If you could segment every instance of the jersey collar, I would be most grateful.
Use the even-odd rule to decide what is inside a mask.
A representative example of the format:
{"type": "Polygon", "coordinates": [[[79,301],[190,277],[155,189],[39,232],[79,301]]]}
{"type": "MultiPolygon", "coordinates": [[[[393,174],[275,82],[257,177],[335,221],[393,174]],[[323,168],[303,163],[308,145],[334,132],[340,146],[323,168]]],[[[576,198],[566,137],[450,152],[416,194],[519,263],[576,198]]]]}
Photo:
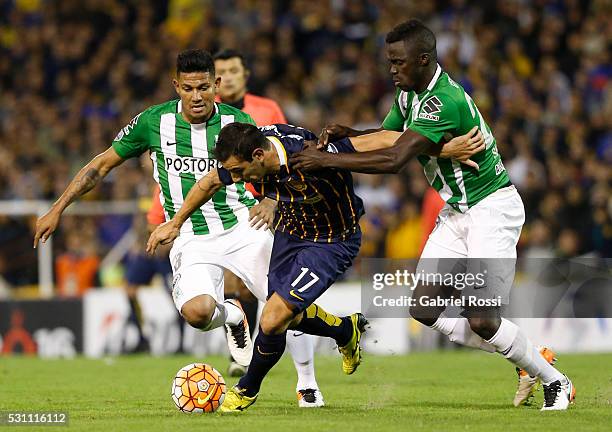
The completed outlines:
{"type": "Polygon", "coordinates": [[[207,122],[205,124],[210,125],[218,123],[222,120],[221,119],[219,108],[217,103],[214,103],[213,112],[211,116],[207,122]]]}
{"type": "Polygon", "coordinates": [[[428,85],[426,89],[426,91],[432,91],[433,88],[440,77],[442,72],[441,66],[437,63],[436,71],[434,75],[428,85]]]}
{"type": "MultiPolygon", "coordinates": [[[[215,102],[213,106],[213,112],[209,120],[201,124],[206,126],[211,125],[220,122],[220,113],[219,108],[217,103],[215,102]]],[[[177,113],[181,113],[182,111],[182,102],[179,98],[177,105],[177,113]]],[[[182,118],[182,114],[180,117],[182,118]]]]}
{"type": "Polygon", "coordinates": [[[272,143],[278,155],[280,163],[281,168],[282,167],[287,165],[287,155],[286,151],[284,147],[278,138],[273,136],[267,136],[266,138],[272,143]]]}

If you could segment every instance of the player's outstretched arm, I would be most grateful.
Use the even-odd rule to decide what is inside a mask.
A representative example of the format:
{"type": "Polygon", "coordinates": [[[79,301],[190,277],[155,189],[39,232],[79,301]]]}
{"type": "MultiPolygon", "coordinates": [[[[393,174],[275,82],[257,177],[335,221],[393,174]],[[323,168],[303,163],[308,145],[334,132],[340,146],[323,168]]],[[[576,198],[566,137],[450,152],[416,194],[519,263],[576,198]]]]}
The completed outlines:
{"type": "Polygon", "coordinates": [[[427,138],[409,129],[407,129],[398,137],[393,146],[377,150],[357,153],[347,153],[337,154],[327,153],[327,167],[333,167],[363,173],[396,173],[411,159],[430,150],[435,144],[427,138]]]}
{"type": "Polygon", "coordinates": [[[72,202],[92,189],[115,167],[123,163],[125,159],[121,158],[116,152],[112,146],[108,149],[95,157],[78,172],[61,196],[52,206],[48,212],[37,220],[34,241],[34,248],[37,247],[39,240],[44,244],[51,234],[56,230],[63,212],[72,202]]]}
{"type": "Polygon", "coordinates": [[[391,131],[381,131],[367,135],[351,138],[351,142],[357,153],[346,153],[336,154],[325,152],[315,152],[311,147],[306,147],[302,152],[292,155],[291,160],[292,168],[307,171],[325,168],[337,168],[350,170],[356,172],[375,174],[380,173],[397,173],[410,159],[419,154],[423,154],[447,158],[454,158],[477,169],[478,165],[468,158],[484,149],[484,141],[481,133],[475,127],[466,134],[455,138],[443,145],[434,143],[427,138],[409,129],[402,133],[391,131]]]}
{"type": "Polygon", "coordinates": [[[218,171],[215,169],[210,171],[207,175],[203,177],[191,188],[178,212],[174,216],[171,220],[159,225],[151,234],[147,243],[146,252],[152,255],[160,244],[167,244],[171,242],[179,235],[181,226],[191,215],[196,210],[212,198],[212,197],[223,185],[218,175],[218,171]]]}
{"type": "MultiPolygon", "coordinates": [[[[468,165],[478,169],[478,165],[469,159],[469,157],[485,148],[484,138],[476,125],[468,133],[454,138],[447,143],[440,143],[429,148],[426,154],[430,156],[455,159],[468,165]]],[[[390,130],[381,130],[376,132],[349,138],[351,143],[357,152],[363,152],[392,147],[403,133],[390,130]]]]}
{"type": "MultiPolygon", "coordinates": [[[[461,162],[478,169],[478,165],[469,159],[474,154],[485,149],[484,137],[476,125],[468,133],[454,138],[448,142],[430,146],[425,154],[432,156],[455,159],[461,162]]],[[[401,132],[386,130],[382,130],[377,132],[350,138],[351,143],[357,152],[363,152],[377,150],[392,147],[402,134],[401,132]]]]}
{"type": "Polygon", "coordinates": [[[350,127],[337,124],[331,124],[325,126],[322,130],[317,143],[317,149],[321,149],[325,147],[331,141],[335,141],[347,137],[355,137],[380,131],[382,130],[382,128],[376,129],[370,129],[361,131],[350,128],[350,127]]]}
{"type": "Polygon", "coordinates": [[[401,132],[388,130],[375,131],[375,132],[353,137],[350,138],[351,143],[357,152],[364,152],[382,149],[392,147],[402,134],[401,132]]]}

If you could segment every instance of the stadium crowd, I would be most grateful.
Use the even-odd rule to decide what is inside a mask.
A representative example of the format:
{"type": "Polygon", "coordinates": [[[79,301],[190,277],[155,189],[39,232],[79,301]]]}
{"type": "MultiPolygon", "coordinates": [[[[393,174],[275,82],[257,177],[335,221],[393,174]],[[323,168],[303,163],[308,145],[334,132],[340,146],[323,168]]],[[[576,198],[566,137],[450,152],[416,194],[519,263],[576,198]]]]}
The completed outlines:
{"type": "MultiPolygon", "coordinates": [[[[524,201],[527,217],[518,251],[525,256],[572,256],[589,253],[612,257],[612,199],[610,191],[612,152],[611,4],[604,0],[405,1],[381,0],[174,0],[143,3],[136,0],[4,0],[0,6],[0,200],[56,199],[79,168],[91,157],[107,148],[120,128],[145,107],[175,97],[170,83],[177,51],[187,47],[199,47],[214,52],[222,48],[238,48],[246,55],[252,72],[248,90],[277,100],[290,122],[318,132],[326,123],[339,123],[359,128],[378,127],[393,102],[394,90],[384,52],[384,35],[396,24],[412,16],[423,20],[436,32],[439,61],[444,69],[470,93],[492,128],[507,169],[524,201]]],[[[358,176],[358,191],[365,203],[363,256],[417,258],[427,226],[431,229],[432,215],[439,204],[428,189],[421,167],[414,161],[398,176],[358,176]]],[[[131,223],[128,217],[106,216],[95,219],[67,217],[54,245],[57,257],[98,257],[112,246],[131,223]]],[[[36,258],[31,248],[31,221],[0,215],[0,274],[11,285],[36,283],[36,258]]],[[[149,164],[145,158],[126,163],[85,198],[100,200],[140,199],[150,197],[152,182],[149,164]]]]}

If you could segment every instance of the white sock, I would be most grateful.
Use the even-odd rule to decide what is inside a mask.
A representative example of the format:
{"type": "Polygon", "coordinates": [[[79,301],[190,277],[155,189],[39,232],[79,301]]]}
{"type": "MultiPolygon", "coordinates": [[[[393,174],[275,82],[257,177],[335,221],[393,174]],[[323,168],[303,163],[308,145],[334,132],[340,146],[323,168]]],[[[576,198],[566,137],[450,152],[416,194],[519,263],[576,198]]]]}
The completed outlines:
{"type": "Polygon", "coordinates": [[[202,331],[209,331],[222,326],[225,324],[227,314],[226,309],[222,304],[216,302],[216,307],[210,322],[204,327],[199,329],[202,331]]]}
{"type": "Polygon", "coordinates": [[[495,347],[497,351],[518,367],[523,369],[532,376],[536,376],[540,378],[544,384],[549,384],[557,380],[565,381],[565,377],[544,359],[537,348],[536,348],[517,325],[503,318],[502,318],[500,327],[496,333],[488,342],[495,347]]]}
{"type": "Polygon", "coordinates": [[[494,347],[477,334],[471,329],[467,318],[451,318],[447,317],[443,314],[441,314],[431,328],[437,330],[448,337],[450,341],[466,346],[483,350],[492,353],[496,351],[495,347],[494,347]]]}
{"type": "Polygon", "coordinates": [[[288,330],[286,340],[286,345],[293,359],[298,376],[296,390],[309,389],[318,389],[318,385],[316,381],[314,366],[314,336],[293,330],[288,330]]]}
{"type": "Polygon", "coordinates": [[[227,324],[236,325],[243,319],[243,313],[238,307],[233,304],[226,301],[223,303],[217,303],[211,320],[208,325],[200,329],[202,331],[209,331],[227,324]]]}
{"type": "Polygon", "coordinates": [[[242,321],[243,321],[245,317],[244,313],[242,309],[231,302],[227,300],[223,302],[223,306],[225,306],[226,314],[226,318],[224,324],[232,325],[233,326],[238,325],[242,321]]]}

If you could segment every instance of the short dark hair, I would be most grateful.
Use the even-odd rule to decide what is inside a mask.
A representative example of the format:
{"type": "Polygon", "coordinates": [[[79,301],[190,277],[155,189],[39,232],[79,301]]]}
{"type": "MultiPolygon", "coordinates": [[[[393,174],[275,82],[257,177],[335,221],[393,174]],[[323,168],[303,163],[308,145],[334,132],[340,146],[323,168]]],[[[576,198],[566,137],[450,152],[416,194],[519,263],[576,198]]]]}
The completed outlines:
{"type": "Polygon", "coordinates": [[[233,58],[239,58],[244,68],[247,69],[247,64],[244,55],[239,51],[235,49],[224,49],[217,52],[213,57],[214,60],[227,60],[233,58]]]}
{"type": "Polygon", "coordinates": [[[177,75],[182,72],[184,73],[197,72],[208,72],[214,76],[215,72],[214,62],[209,52],[201,49],[188,49],[178,53],[176,64],[176,69],[177,75]]]}
{"type": "Polygon", "coordinates": [[[415,19],[411,19],[396,26],[388,33],[385,40],[387,44],[401,41],[408,42],[415,45],[418,51],[422,53],[428,53],[437,59],[436,40],[434,33],[420,21],[415,19]]]}
{"type": "Polygon", "coordinates": [[[227,125],[222,128],[218,137],[214,154],[217,160],[223,163],[228,160],[231,156],[235,156],[245,161],[252,162],[252,155],[256,148],[261,148],[265,150],[270,149],[270,143],[262,132],[254,125],[246,123],[239,123],[235,122],[227,125]]]}

